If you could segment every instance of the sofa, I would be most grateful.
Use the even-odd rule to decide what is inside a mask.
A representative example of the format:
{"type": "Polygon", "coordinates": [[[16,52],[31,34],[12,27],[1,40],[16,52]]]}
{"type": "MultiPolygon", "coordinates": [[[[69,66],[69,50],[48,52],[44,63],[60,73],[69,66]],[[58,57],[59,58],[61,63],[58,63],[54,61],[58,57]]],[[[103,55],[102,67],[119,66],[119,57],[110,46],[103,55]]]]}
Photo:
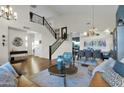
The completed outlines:
{"type": "Polygon", "coordinates": [[[96,72],[90,83],[90,87],[110,87],[110,85],[102,78],[102,74],[104,73],[101,72],[96,72]]]}
{"type": "Polygon", "coordinates": [[[5,65],[0,66],[0,87],[36,87],[39,85],[37,85],[28,79],[23,75],[19,75],[15,70],[12,65],[8,62],[9,63],[3,64],[5,65]]]}
{"type": "Polygon", "coordinates": [[[124,87],[124,59],[123,59],[119,61],[115,60],[111,58],[109,58],[109,59],[98,66],[93,70],[92,77],[90,84],[90,87],[124,87]]]}

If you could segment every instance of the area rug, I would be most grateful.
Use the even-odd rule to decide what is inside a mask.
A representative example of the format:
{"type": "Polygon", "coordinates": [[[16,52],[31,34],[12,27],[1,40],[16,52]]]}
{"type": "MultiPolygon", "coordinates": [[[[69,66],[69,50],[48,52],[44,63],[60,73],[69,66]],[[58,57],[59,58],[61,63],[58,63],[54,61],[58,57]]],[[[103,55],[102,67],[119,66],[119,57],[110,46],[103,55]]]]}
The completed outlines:
{"type": "MultiPolygon", "coordinates": [[[[31,80],[37,84],[42,87],[64,87],[64,78],[62,77],[51,75],[50,74],[48,71],[49,70],[46,70],[42,71],[36,74],[31,77],[31,80]]],[[[83,67],[79,65],[77,65],[78,67],[78,72],[72,75],[67,75],[66,77],[66,81],[67,87],[88,87],[91,79],[91,77],[88,73],[88,69],[87,67],[83,67]]]]}
{"type": "Polygon", "coordinates": [[[77,63],[84,64],[85,65],[89,65],[96,66],[97,65],[95,60],[87,61],[89,60],[86,61],[82,60],[78,60],[77,63]]]}

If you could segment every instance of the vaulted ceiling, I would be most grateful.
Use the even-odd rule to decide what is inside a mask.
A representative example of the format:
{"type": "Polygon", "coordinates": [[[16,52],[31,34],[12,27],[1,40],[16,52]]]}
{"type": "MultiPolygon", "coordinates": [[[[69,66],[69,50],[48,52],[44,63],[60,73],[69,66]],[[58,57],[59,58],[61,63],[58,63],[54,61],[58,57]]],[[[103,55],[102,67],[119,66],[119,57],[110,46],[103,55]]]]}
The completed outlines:
{"type": "Polygon", "coordinates": [[[44,16],[48,18],[55,17],[53,18],[57,17],[62,18],[61,16],[64,16],[64,19],[66,15],[68,17],[65,19],[70,18],[71,21],[72,19],[68,16],[73,16],[73,15],[79,19],[76,20],[79,20],[80,24],[81,25],[76,27],[81,29],[79,29],[79,32],[83,30],[81,30],[83,27],[85,31],[87,28],[86,23],[91,23],[92,19],[92,9],[94,6],[94,18],[95,24],[100,30],[104,30],[108,28],[113,29],[115,27],[116,19],[116,14],[118,6],[119,5],[93,5],[95,6],[89,5],[43,5],[45,6],[41,5],[39,5],[37,6],[38,14],[41,14],[39,15],[44,16]]]}
{"type": "MultiPolygon", "coordinates": [[[[39,14],[44,15],[46,14],[44,13],[48,14],[45,16],[49,17],[61,15],[69,15],[78,14],[82,14],[83,17],[83,15],[86,16],[91,17],[92,7],[92,5],[36,5],[38,6],[34,6],[39,13],[39,14]]],[[[117,5],[95,5],[94,8],[95,15],[103,15],[101,14],[111,16],[115,15],[118,7],[117,5]]]]}

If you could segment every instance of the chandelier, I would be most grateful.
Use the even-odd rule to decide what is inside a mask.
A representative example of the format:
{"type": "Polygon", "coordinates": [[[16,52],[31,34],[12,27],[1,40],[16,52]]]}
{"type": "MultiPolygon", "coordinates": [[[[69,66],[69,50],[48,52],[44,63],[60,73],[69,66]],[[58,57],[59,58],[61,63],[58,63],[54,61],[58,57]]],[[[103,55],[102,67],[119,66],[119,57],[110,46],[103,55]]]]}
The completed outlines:
{"type": "Polygon", "coordinates": [[[11,6],[7,5],[8,6],[3,7],[5,6],[1,6],[0,15],[0,17],[2,17],[8,20],[16,20],[17,18],[17,13],[15,12],[13,12],[13,10],[11,6]]]}
{"type": "Polygon", "coordinates": [[[92,6],[92,11],[91,12],[92,12],[92,17],[91,18],[92,18],[91,23],[87,23],[88,27],[90,27],[90,29],[88,30],[88,32],[84,32],[84,36],[94,36],[94,35],[98,35],[96,32],[97,31],[97,28],[95,27],[95,25],[94,25],[94,6],[92,6]],[[91,26],[91,27],[90,26],[91,26]]]}

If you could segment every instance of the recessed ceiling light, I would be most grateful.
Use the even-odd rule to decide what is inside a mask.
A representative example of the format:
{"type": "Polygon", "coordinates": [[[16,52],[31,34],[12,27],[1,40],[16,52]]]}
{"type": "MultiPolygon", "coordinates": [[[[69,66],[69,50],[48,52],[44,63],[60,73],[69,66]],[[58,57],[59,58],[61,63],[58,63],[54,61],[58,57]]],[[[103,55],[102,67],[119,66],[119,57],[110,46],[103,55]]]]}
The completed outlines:
{"type": "Polygon", "coordinates": [[[83,35],[86,36],[87,36],[87,32],[84,32],[83,35]]]}
{"type": "Polygon", "coordinates": [[[109,29],[107,29],[103,32],[110,33],[111,33],[109,29]]]}

